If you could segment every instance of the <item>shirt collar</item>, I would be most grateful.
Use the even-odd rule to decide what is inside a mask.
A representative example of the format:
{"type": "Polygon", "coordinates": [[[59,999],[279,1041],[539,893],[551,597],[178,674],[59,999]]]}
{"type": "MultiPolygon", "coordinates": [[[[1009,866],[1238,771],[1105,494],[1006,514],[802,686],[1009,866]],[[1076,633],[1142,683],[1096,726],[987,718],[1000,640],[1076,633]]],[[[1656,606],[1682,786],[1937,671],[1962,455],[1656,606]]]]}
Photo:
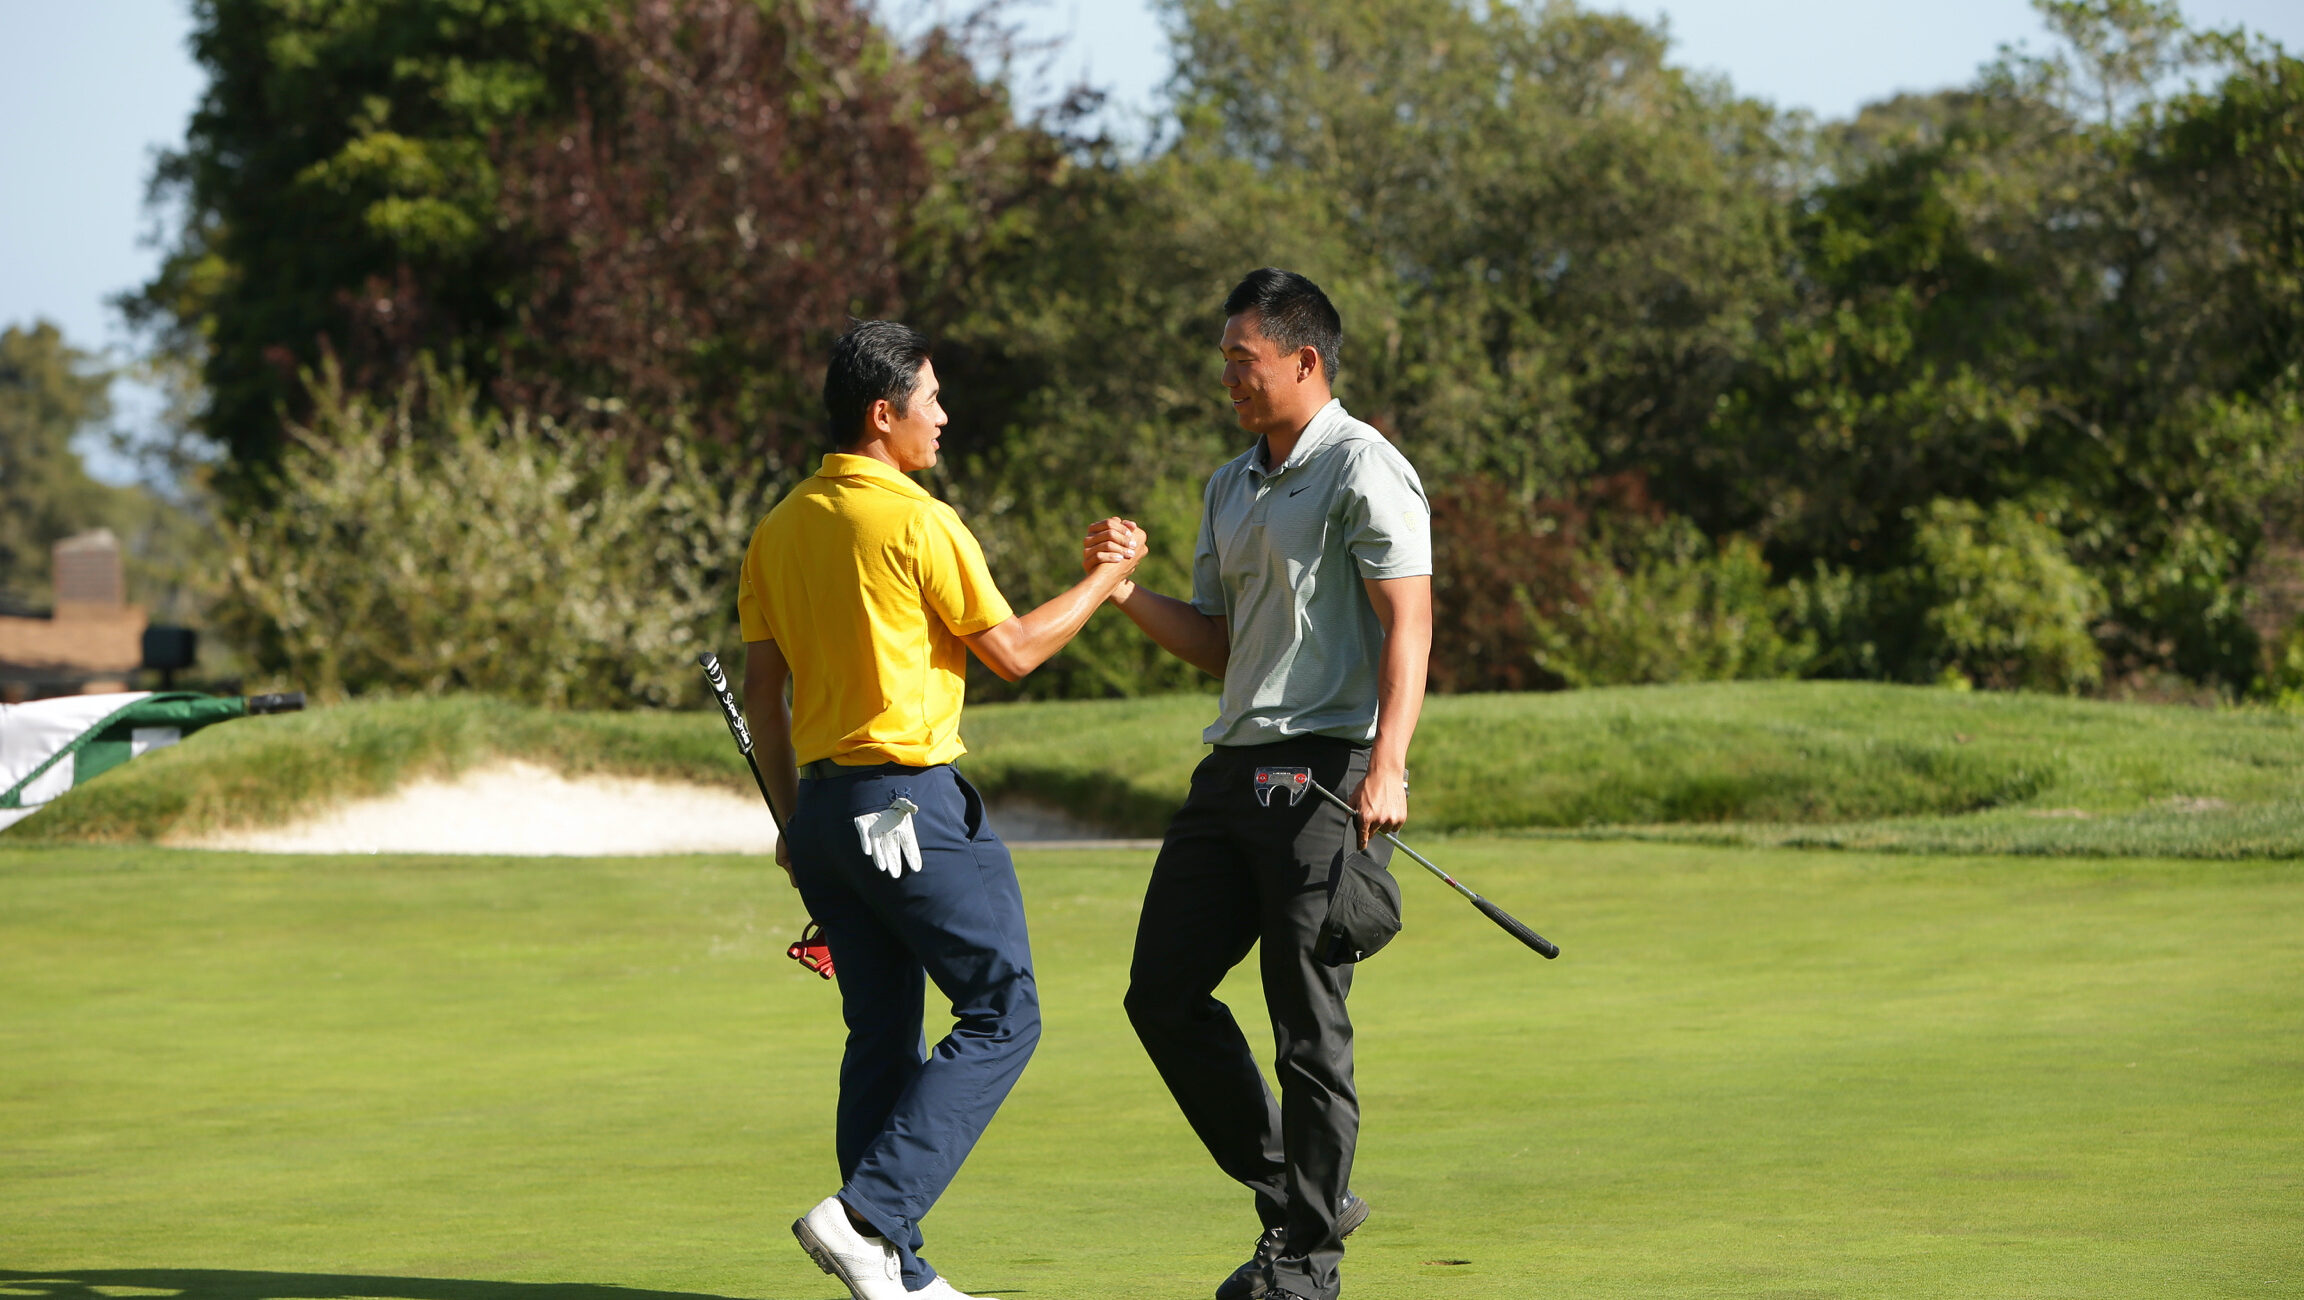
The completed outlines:
{"type": "Polygon", "coordinates": [[[1341,421],[1343,413],[1340,400],[1332,397],[1308,422],[1286,461],[1272,470],[1266,470],[1261,463],[1268,448],[1267,441],[1260,436],[1249,457],[1250,470],[1261,477],[1274,477],[1304,463],[1331,437],[1341,421]]]}
{"type": "Polygon", "coordinates": [[[835,452],[825,454],[816,476],[826,478],[868,478],[901,493],[923,499],[933,499],[930,493],[898,470],[882,461],[868,456],[835,452]]]}

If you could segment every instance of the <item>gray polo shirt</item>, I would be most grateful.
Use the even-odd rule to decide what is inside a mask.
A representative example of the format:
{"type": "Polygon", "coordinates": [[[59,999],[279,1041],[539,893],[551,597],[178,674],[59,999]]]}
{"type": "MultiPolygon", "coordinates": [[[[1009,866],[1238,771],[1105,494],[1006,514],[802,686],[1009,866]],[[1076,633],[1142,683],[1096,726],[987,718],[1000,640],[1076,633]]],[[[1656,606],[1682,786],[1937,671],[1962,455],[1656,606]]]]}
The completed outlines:
{"type": "Polygon", "coordinates": [[[1194,564],[1193,606],[1204,614],[1227,618],[1230,648],[1218,719],[1203,732],[1209,744],[1254,745],[1312,733],[1368,742],[1376,732],[1378,663],[1384,635],[1361,580],[1431,575],[1430,508],[1415,469],[1383,436],[1332,400],[1315,415],[1285,463],[1271,471],[1261,464],[1263,441],[1216,471],[1208,482],[1194,564]]]}

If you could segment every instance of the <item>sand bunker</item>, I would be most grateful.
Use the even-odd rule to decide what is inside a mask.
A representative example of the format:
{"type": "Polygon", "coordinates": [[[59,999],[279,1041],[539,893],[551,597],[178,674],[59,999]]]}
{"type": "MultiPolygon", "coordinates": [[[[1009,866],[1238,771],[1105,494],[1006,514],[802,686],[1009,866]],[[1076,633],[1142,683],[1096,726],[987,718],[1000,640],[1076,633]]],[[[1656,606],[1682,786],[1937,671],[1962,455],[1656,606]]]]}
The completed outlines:
{"type": "MultiPolygon", "coordinates": [[[[511,761],[471,770],[451,779],[418,781],[385,796],[346,803],[311,818],[282,827],[232,830],[170,841],[174,846],[259,852],[351,854],[404,853],[546,856],[640,856],[689,853],[772,854],[776,839],[775,825],[756,796],[689,784],[616,776],[568,777],[535,764],[511,761]]],[[[992,825],[1012,847],[1156,849],[1159,841],[1114,839],[1059,810],[1031,802],[1008,800],[989,808],[992,825]]]]}
{"type": "Polygon", "coordinates": [[[773,822],[758,797],[682,783],[609,776],[568,777],[531,763],[510,762],[466,772],[452,779],[414,782],[387,796],[346,803],[306,821],[275,828],[226,831],[181,842],[186,847],[289,853],[435,853],[554,856],[644,855],[682,853],[773,853],[776,835],[773,822]]]}

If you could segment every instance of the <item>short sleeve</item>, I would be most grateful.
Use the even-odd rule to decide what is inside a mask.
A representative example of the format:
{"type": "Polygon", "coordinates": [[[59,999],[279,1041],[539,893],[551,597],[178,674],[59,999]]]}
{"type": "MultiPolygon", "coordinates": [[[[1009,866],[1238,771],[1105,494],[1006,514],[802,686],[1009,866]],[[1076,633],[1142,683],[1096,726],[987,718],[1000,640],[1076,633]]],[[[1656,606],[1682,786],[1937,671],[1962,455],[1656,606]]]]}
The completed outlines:
{"type": "Polygon", "coordinates": [[[1203,511],[1193,559],[1193,585],[1191,601],[1193,608],[1204,615],[1222,618],[1229,617],[1230,608],[1221,580],[1221,570],[1214,539],[1214,508],[1215,486],[1213,478],[1204,496],[1203,511]]]}
{"type": "Polygon", "coordinates": [[[747,642],[776,640],[761,595],[765,575],[761,570],[762,560],[761,529],[756,528],[742,564],[737,599],[737,606],[742,638],[747,642]]]}
{"type": "Polygon", "coordinates": [[[1429,503],[1412,466],[1388,445],[1370,448],[1357,456],[1345,476],[1343,496],[1346,544],[1363,578],[1382,580],[1433,574],[1429,503]]]}
{"type": "Polygon", "coordinates": [[[949,508],[937,505],[921,510],[916,528],[917,544],[915,559],[922,594],[927,604],[955,636],[975,635],[1011,618],[1014,613],[992,579],[977,540],[949,508]]]}

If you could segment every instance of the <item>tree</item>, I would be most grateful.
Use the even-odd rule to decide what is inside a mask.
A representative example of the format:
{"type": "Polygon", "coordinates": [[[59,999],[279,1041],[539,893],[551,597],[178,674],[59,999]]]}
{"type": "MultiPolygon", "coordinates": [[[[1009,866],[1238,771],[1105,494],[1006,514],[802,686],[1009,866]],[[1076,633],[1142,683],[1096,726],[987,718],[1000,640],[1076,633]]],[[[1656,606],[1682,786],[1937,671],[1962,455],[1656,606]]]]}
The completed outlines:
{"type": "Polygon", "coordinates": [[[210,400],[203,424],[228,453],[227,488],[259,491],[280,450],[283,424],[310,409],[300,376],[330,357],[354,388],[392,392],[428,357],[488,380],[497,401],[602,430],[639,466],[675,430],[727,449],[790,459],[808,442],[819,354],[851,313],[903,313],[932,320],[981,248],[1001,240],[1001,212],[1058,160],[970,63],[1000,32],[979,18],[937,29],[903,49],[853,0],[440,0],[316,7],[287,0],[199,0],[195,50],[212,77],[183,149],[163,162],[155,189],[182,195],[187,216],[165,269],[130,305],[175,350],[202,355],[210,400]]]}
{"type": "Polygon", "coordinates": [[[242,493],[255,489],[282,446],[282,416],[303,408],[301,374],[333,350],[355,381],[392,386],[422,349],[483,368],[496,359],[495,338],[510,321],[522,261],[496,220],[501,176],[488,141],[517,122],[565,111],[585,70],[584,31],[601,13],[601,0],[427,0],[316,6],[289,0],[195,0],[193,50],[210,77],[183,148],[162,160],[153,188],[180,199],[185,218],[161,273],[129,303],[130,314],[180,354],[201,356],[208,395],[204,429],[226,452],[225,487],[242,493]]]}
{"type": "Polygon", "coordinates": [[[91,478],[70,443],[77,433],[110,417],[109,372],[98,367],[90,354],[68,345],[55,325],[42,321],[27,329],[13,325],[0,332],[0,599],[35,606],[49,600],[52,571],[51,544],[75,532],[120,523],[122,493],[91,478]]]}
{"type": "Polygon", "coordinates": [[[1356,407],[1396,434],[1432,473],[1495,476],[1523,499],[1574,495],[1583,474],[1649,467],[1660,448],[1700,425],[1783,291],[1781,193],[1772,115],[1668,64],[1662,29],[1573,7],[1416,0],[1306,8],[1278,0],[1176,0],[1169,8],[1179,30],[1180,150],[1237,159],[1275,178],[1290,221],[1334,231],[1342,253],[1325,269],[1355,331],[1346,359],[1356,407]]]}
{"type": "Polygon", "coordinates": [[[906,52],[857,5],[647,0],[605,14],[585,39],[595,77],[567,118],[531,120],[497,149],[506,176],[501,216],[530,269],[500,355],[500,400],[613,431],[625,451],[643,461],[679,419],[704,442],[782,467],[804,466],[822,445],[816,398],[824,352],[851,316],[902,315],[934,333],[966,305],[955,281],[1013,234],[1011,213],[1061,161],[1051,141],[1014,120],[1003,89],[978,77],[964,33],[938,28],[906,52]]]}
{"type": "MultiPolygon", "coordinates": [[[[2238,690],[2257,673],[2256,639],[2239,588],[2259,543],[2281,432],[2261,417],[2266,370],[2254,334],[2275,317],[2247,297],[2266,241],[2176,185],[2152,183],[2155,162],[2206,106],[2186,100],[2173,112],[2151,94],[2178,57],[2218,48],[2171,27],[2172,10],[2126,0],[2043,4],[2074,55],[2008,56],[1973,91],[1881,105],[1836,142],[1835,164],[1794,225],[1801,297],[1709,422],[1705,448],[1686,463],[1728,488],[1685,503],[1712,532],[1747,529],[1764,540],[1778,572],[1812,573],[1820,564],[1877,580],[1921,561],[1915,531],[1939,498],[1982,506],[2025,500],[2057,521],[2073,557],[2106,592],[2110,613],[2097,629],[2118,673],[2173,672],[2238,690]]],[[[1893,645],[1921,611],[1898,607],[1898,584],[1883,582],[1866,603],[1882,621],[1866,638],[1893,645]]]]}

